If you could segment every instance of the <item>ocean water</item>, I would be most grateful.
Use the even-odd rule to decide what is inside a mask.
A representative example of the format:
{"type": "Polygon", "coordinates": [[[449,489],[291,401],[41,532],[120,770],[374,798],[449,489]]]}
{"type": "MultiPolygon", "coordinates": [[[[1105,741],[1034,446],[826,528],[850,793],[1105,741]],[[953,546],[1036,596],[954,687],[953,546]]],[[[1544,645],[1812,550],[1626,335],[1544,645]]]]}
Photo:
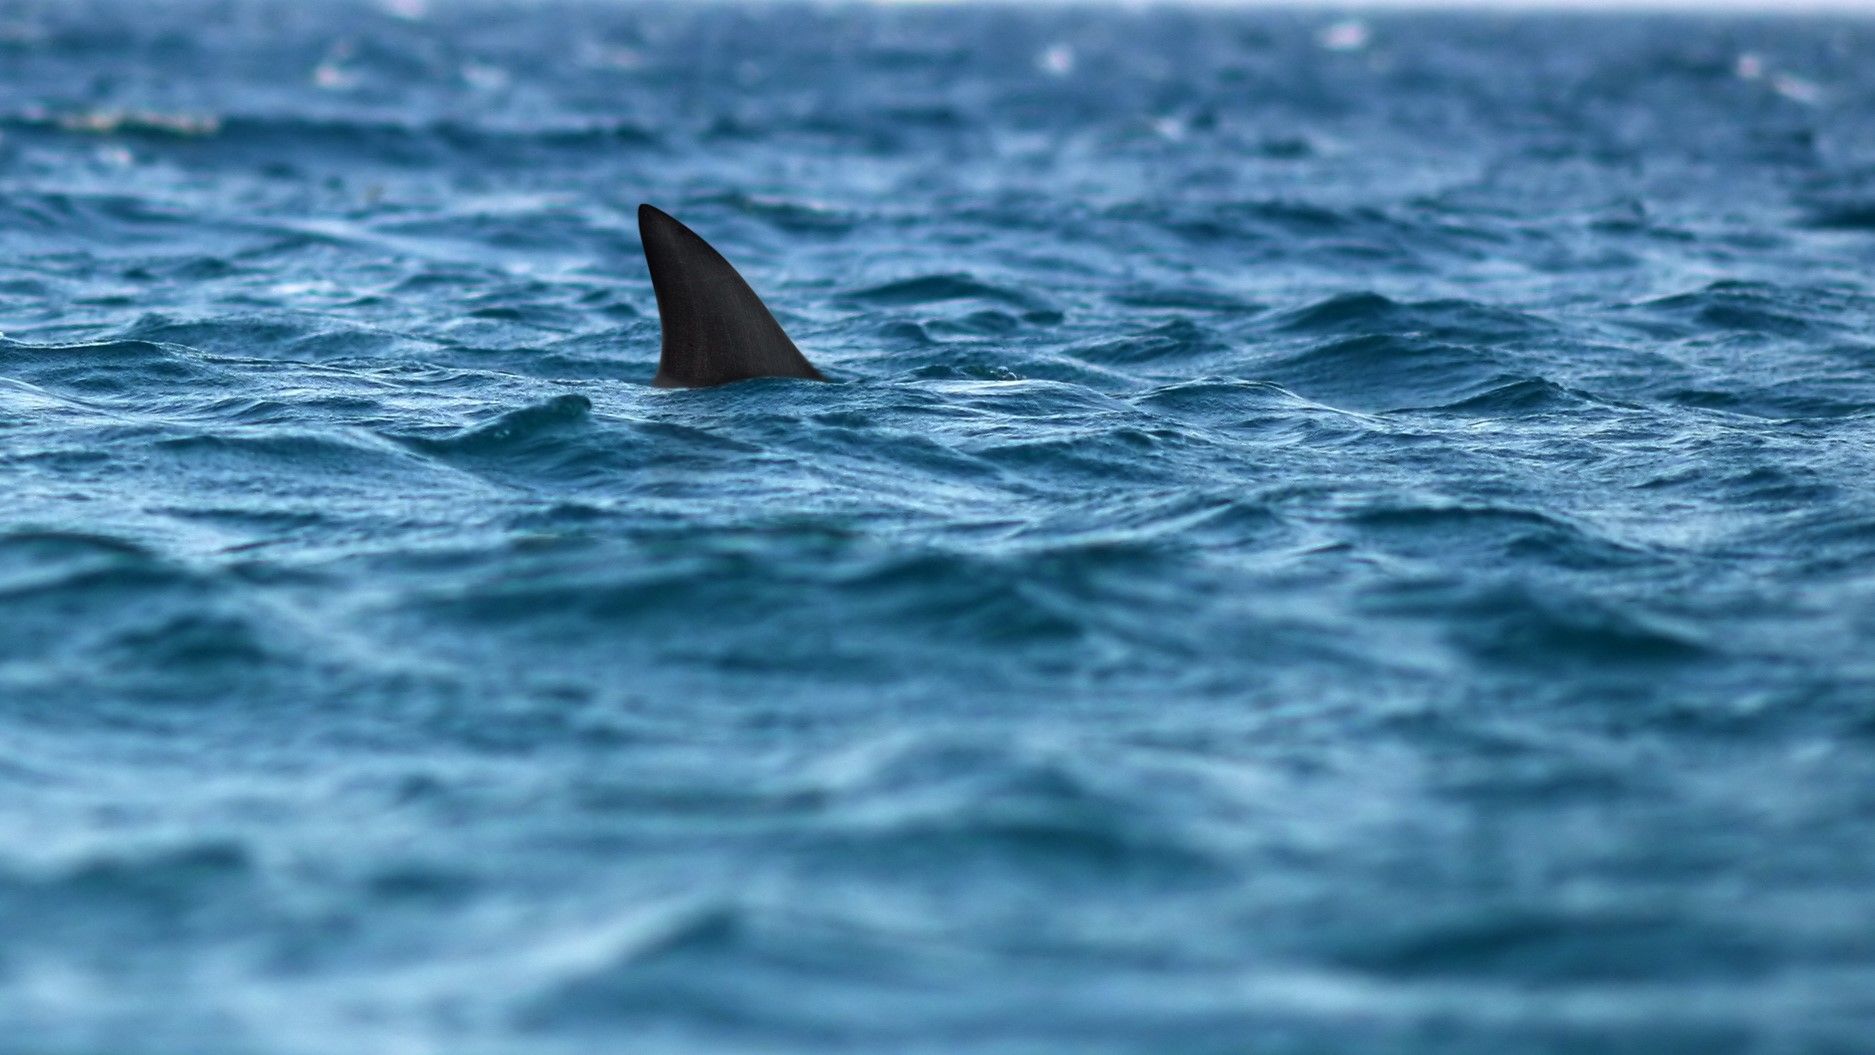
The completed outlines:
{"type": "Polygon", "coordinates": [[[4,1055],[591,1055],[595,1053],[1850,1053],[1875,1045],[1875,22],[1093,8],[10,0],[0,7],[0,1044],[4,1055]],[[640,200],[666,207],[725,250],[834,384],[762,381],[705,391],[652,390],[659,326],[633,219],[640,200]]]}

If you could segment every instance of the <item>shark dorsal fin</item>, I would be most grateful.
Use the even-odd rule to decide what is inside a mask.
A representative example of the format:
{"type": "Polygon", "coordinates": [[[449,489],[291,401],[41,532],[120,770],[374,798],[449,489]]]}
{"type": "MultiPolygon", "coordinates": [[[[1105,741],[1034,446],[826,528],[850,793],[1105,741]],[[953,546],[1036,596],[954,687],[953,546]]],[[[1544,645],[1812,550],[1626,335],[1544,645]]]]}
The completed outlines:
{"type": "Polygon", "coordinates": [[[662,330],[662,352],[654,384],[659,387],[703,387],[760,377],[825,379],[802,355],[754,291],[723,256],[689,228],[652,205],[643,204],[638,211],[640,233],[657,300],[662,330]]]}

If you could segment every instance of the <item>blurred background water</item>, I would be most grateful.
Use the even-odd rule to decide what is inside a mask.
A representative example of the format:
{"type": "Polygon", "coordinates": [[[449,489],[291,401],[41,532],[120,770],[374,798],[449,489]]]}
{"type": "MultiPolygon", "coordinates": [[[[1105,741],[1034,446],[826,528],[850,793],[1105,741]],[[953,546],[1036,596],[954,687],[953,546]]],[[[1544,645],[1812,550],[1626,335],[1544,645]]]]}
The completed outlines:
{"type": "Polygon", "coordinates": [[[0,10],[0,1050],[12,1055],[703,1052],[1866,1052],[1875,986],[1875,24],[1864,21],[1079,8],[8,0],[0,10]],[[659,327],[632,215],[641,200],[671,209],[735,259],[833,385],[765,381],[700,392],[650,390],[659,327]]]}

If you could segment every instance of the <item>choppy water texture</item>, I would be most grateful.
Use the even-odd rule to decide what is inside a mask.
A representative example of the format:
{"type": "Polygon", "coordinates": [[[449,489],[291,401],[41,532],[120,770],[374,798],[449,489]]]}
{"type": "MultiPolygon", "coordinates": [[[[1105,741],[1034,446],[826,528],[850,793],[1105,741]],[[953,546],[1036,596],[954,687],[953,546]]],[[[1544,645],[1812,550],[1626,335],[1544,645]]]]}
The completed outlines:
{"type": "Polygon", "coordinates": [[[0,8],[0,1051],[13,1055],[744,1053],[1848,1052],[1868,1049],[1875,982],[1875,24],[1097,9],[505,6],[47,0],[0,8]],[[641,199],[669,207],[735,258],[834,384],[760,382],[694,393],[651,390],[658,324],[632,215],[641,199]]]}

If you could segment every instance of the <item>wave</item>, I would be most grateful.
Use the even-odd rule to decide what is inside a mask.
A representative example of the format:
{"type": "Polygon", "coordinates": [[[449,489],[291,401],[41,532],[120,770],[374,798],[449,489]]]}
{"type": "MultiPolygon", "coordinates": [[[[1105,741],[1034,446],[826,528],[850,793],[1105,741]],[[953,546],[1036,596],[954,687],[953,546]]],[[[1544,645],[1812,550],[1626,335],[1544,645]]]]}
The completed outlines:
{"type": "Polygon", "coordinates": [[[1446,300],[1400,303],[1375,293],[1342,294],[1269,319],[1263,325],[1282,333],[1360,336],[1379,334],[1394,336],[1420,336],[1443,341],[1487,345],[1540,338],[1554,333],[1554,325],[1536,316],[1503,307],[1463,300],[1446,300]]]}
{"type": "Polygon", "coordinates": [[[974,300],[1011,305],[1020,308],[1038,307],[1039,303],[1032,295],[1016,287],[986,282],[967,273],[921,275],[856,290],[847,295],[852,299],[867,304],[890,307],[924,305],[963,300],[974,300]]]}
{"type": "Polygon", "coordinates": [[[1516,380],[1514,360],[1484,348],[1454,345],[1412,336],[1373,335],[1344,338],[1264,360],[1258,364],[1258,374],[1313,399],[1338,407],[1371,412],[1444,406],[1477,397],[1516,380]]]}
{"type": "Polygon", "coordinates": [[[587,420],[592,408],[591,401],[583,395],[565,394],[539,403],[503,413],[490,422],[441,438],[414,436],[407,441],[422,449],[440,454],[481,455],[512,455],[551,444],[553,439],[587,420]]]}
{"type": "Polygon", "coordinates": [[[1850,310],[1859,316],[1870,313],[1871,301],[1853,290],[1818,287],[1798,287],[1724,279],[1694,291],[1657,298],[1632,305],[1623,320],[1663,335],[1688,336],[1717,332],[1738,332],[1781,338],[1813,338],[1838,332],[1839,326],[1828,321],[1850,310]]]}

